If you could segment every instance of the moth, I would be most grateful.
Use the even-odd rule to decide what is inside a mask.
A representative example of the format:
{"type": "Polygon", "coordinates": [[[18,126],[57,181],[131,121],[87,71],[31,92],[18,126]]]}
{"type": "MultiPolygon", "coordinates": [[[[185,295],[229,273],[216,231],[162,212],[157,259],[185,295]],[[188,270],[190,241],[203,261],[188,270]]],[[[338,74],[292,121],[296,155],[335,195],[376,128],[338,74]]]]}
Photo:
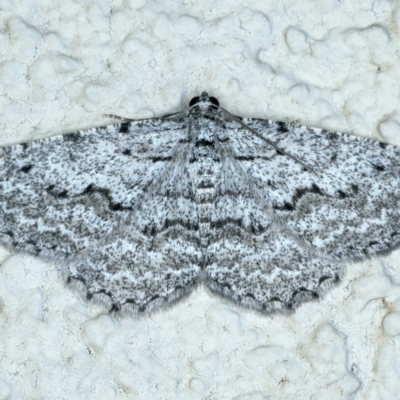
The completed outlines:
{"type": "Polygon", "coordinates": [[[400,238],[400,148],[379,141],[289,123],[234,116],[220,106],[216,99],[205,92],[192,99],[187,110],[157,118],[138,120],[123,119],[114,124],[1,148],[0,153],[0,244],[11,250],[44,258],[60,265],[67,284],[79,289],[87,298],[105,302],[111,311],[127,310],[135,314],[143,313],[177,301],[201,283],[212,291],[237,304],[265,313],[292,311],[303,302],[318,298],[341,280],[346,264],[389,252],[399,246],[400,238]]]}

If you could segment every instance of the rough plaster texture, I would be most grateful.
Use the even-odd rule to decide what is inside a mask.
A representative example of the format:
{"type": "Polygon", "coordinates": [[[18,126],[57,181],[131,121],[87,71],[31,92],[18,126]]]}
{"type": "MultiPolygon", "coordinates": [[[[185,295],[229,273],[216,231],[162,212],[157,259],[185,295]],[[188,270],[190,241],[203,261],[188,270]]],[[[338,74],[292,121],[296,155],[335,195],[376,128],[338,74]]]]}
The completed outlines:
{"type": "MultiPolygon", "coordinates": [[[[0,143],[4,145],[108,123],[102,116],[105,112],[140,118],[181,110],[193,96],[204,90],[219,98],[221,105],[237,115],[299,121],[305,124],[372,137],[400,145],[400,1],[324,0],[171,1],[119,0],[110,1],[0,0],[0,143]]],[[[304,305],[294,315],[266,317],[228,304],[201,288],[174,307],[138,320],[132,317],[114,318],[63,286],[57,266],[19,255],[11,255],[3,249],[0,255],[0,399],[314,399],[400,399],[400,253],[361,264],[350,265],[343,284],[319,302],[304,305]]]]}

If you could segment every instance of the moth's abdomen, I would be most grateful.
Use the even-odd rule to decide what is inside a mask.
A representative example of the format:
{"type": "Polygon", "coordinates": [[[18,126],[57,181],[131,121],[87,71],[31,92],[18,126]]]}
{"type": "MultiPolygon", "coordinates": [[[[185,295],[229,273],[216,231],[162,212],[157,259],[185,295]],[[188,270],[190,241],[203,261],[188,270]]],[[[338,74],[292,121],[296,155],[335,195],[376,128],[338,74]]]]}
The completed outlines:
{"type": "Polygon", "coordinates": [[[220,161],[218,153],[215,147],[214,135],[215,129],[215,124],[209,120],[207,124],[203,119],[201,126],[196,126],[192,132],[198,132],[192,139],[193,141],[192,153],[190,158],[189,167],[195,193],[195,199],[197,206],[198,219],[200,232],[201,243],[203,247],[207,247],[209,243],[209,238],[211,215],[215,194],[215,182],[220,170],[220,161]]]}

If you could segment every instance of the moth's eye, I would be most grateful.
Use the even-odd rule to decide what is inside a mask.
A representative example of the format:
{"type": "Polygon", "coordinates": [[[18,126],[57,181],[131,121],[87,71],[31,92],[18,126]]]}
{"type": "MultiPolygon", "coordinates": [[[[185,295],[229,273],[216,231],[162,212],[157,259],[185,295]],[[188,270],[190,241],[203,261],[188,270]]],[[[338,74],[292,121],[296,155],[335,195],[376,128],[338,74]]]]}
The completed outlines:
{"type": "Polygon", "coordinates": [[[219,102],[215,97],[211,97],[209,98],[211,102],[211,103],[217,106],[219,106],[219,102]]]}
{"type": "Polygon", "coordinates": [[[197,97],[192,98],[189,104],[189,107],[191,107],[197,103],[199,102],[199,96],[195,96],[197,97]]]}

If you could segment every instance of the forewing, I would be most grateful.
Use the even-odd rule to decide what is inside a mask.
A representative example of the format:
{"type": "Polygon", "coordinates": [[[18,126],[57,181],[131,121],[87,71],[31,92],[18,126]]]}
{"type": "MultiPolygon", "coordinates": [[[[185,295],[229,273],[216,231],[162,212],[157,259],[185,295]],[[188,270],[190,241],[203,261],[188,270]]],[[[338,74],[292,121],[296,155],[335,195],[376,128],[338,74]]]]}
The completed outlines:
{"type": "Polygon", "coordinates": [[[187,168],[188,145],[181,145],[176,148],[174,161],[168,164],[162,176],[149,187],[140,203],[120,225],[101,241],[82,253],[77,260],[69,260],[66,265],[69,283],[77,283],[86,293],[88,299],[95,297],[105,300],[110,305],[112,310],[128,309],[138,314],[175,301],[189,292],[197,283],[203,259],[200,247],[199,229],[195,199],[191,180],[187,168]]]}
{"type": "Polygon", "coordinates": [[[250,131],[242,127],[237,129],[230,139],[233,155],[240,164],[266,203],[270,205],[275,214],[313,253],[334,259],[353,260],[362,259],[375,254],[385,253],[398,246],[400,241],[400,149],[374,140],[312,128],[259,119],[244,119],[244,123],[277,146],[281,151],[277,150],[250,131]]]}
{"type": "Polygon", "coordinates": [[[185,122],[175,122],[156,119],[154,120],[122,123],[6,147],[0,149],[0,244],[16,250],[23,251],[33,254],[59,258],[81,251],[105,236],[115,229],[119,222],[135,209],[149,186],[162,175],[178,143],[186,138],[185,122]]]}
{"type": "MultiPolygon", "coordinates": [[[[206,282],[211,290],[243,306],[256,309],[265,313],[276,311],[291,311],[304,301],[318,298],[331,285],[339,282],[343,267],[337,263],[314,257],[293,238],[286,228],[279,223],[271,208],[257,192],[254,184],[238,161],[229,155],[229,150],[223,152],[221,173],[216,183],[215,192],[215,199],[210,229],[210,244],[207,249],[205,273],[206,282]]],[[[229,147],[226,143],[221,147],[229,147]]]]}

